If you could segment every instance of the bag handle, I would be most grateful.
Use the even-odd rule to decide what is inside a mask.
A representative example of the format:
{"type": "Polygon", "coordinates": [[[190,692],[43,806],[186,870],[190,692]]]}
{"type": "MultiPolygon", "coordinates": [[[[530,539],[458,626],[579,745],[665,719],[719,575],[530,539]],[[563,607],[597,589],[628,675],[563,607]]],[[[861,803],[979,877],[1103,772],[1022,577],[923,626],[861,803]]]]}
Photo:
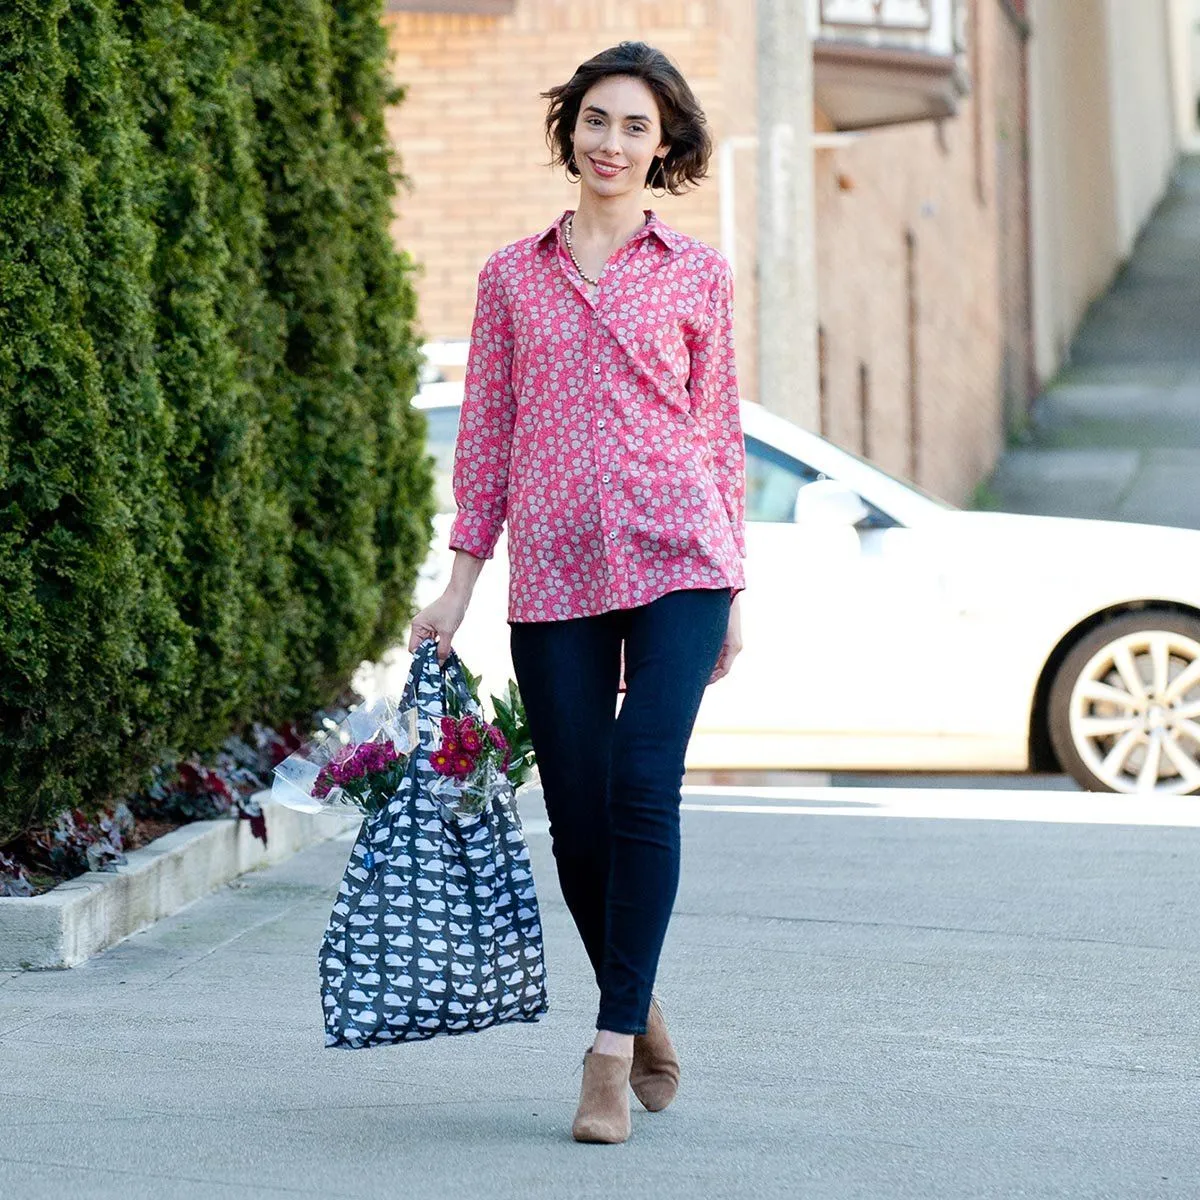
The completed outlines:
{"type": "Polygon", "coordinates": [[[448,710],[448,692],[452,691],[458,700],[462,710],[480,715],[479,707],[470,690],[464,667],[457,653],[452,648],[444,664],[439,664],[437,656],[438,640],[431,637],[423,640],[417,647],[402,701],[402,706],[420,704],[417,685],[418,680],[422,680],[427,686],[419,691],[427,696],[430,690],[434,690],[441,700],[441,708],[444,715],[448,710]]]}

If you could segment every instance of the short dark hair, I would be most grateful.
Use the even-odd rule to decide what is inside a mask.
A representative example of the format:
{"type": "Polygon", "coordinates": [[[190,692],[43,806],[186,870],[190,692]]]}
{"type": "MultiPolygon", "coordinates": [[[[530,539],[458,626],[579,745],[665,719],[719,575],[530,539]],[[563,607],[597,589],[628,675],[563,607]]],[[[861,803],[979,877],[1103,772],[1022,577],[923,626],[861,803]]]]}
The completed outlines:
{"type": "Polygon", "coordinates": [[[641,42],[626,41],[601,52],[578,66],[569,80],[540,94],[550,101],[545,122],[547,140],[552,153],[552,165],[565,165],[570,179],[578,180],[580,173],[573,161],[572,135],[584,95],[598,80],[615,75],[635,77],[646,83],[655,94],[665,142],[670,146],[664,160],[649,171],[646,186],[663,186],[670,194],[680,195],[706,175],[713,148],[705,115],[681,72],[663,52],[641,42]]]}

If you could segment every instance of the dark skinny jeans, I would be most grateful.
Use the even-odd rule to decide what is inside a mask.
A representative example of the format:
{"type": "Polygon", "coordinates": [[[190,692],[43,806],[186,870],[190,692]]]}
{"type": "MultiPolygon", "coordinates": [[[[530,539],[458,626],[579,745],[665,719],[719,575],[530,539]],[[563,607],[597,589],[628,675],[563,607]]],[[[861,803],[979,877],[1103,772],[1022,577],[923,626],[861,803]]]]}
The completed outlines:
{"type": "Polygon", "coordinates": [[[631,1034],[645,1033],[653,983],[678,884],[680,863],[680,804],[685,754],[708,679],[718,659],[728,624],[731,599],[728,588],[675,590],[646,605],[585,617],[546,622],[511,622],[511,655],[539,767],[561,889],[593,966],[601,993],[596,1028],[631,1034]],[[622,641],[624,645],[626,693],[618,716],[616,711],[622,641]]]}

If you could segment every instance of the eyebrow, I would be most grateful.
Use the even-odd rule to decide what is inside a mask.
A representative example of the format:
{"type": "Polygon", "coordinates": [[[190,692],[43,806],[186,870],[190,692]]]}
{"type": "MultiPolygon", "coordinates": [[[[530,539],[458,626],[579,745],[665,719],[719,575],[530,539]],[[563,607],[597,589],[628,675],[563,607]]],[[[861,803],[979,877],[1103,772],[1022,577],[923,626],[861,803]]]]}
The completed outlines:
{"type": "MultiPolygon", "coordinates": [[[[607,118],[610,114],[601,107],[594,105],[590,105],[585,108],[584,112],[593,112],[599,115],[607,118]]],[[[624,119],[629,120],[636,120],[649,123],[650,118],[643,114],[630,114],[624,119]]]]}

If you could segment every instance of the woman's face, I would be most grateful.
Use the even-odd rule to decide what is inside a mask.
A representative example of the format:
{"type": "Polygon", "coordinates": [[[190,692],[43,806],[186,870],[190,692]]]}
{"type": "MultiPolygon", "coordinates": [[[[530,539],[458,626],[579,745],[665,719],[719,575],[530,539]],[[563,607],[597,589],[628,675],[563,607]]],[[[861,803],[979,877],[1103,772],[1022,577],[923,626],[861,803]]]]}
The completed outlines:
{"type": "Polygon", "coordinates": [[[574,154],[583,185],[604,198],[642,190],[656,157],[665,156],[669,148],[664,142],[656,98],[648,85],[636,77],[616,75],[601,79],[587,91],[582,99],[573,134],[574,154]]]}

